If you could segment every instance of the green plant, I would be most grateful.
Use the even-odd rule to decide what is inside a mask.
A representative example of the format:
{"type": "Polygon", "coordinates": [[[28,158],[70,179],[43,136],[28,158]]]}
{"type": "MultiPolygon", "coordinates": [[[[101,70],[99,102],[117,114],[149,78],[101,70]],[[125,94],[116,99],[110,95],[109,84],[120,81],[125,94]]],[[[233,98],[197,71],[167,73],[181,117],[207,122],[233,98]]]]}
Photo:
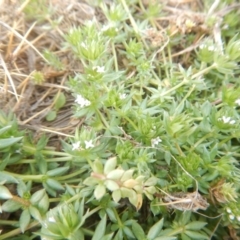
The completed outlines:
{"type": "MultiPolygon", "coordinates": [[[[104,25],[95,21],[89,21],[80,27],[73,27],[65,37],[64,45],[84,67],[84,71],[69,78],[68,85],[75,99],[73,105],[74,117],[84,119],[81,129],[76,129],[75,135],[62,142],[63,152],[58,152],[47,146],[48,139],[43,136],[37,143],[26,134],[17,130],[17,121],[1,112],[0,119],[0,140],[1,172],[0,199],[4,200],[2,207],[3,212],[18,212],[20,216],[12,231],[0,235],[0,239],[7,239],[20,233],[23,239],[27,239],[30,229],[37,226],[35,234],[45,239],[136,239],[140,240],[201,239],[219,238],[228,234],[227,227],[237,232],[240,226],[239,199],[238,200],[240,175],[239,164],[239,107],[240,103],[238,62],[239,36],[222,35],[223,45],[219,46],[210,35],[202,40],[195,52],[191,52],[190,63],[181,57],[182,65],[174,57],[177,45],[184,45],[181,32],[171,35],[170,30],[162,33],[157,30],[155,18],[162,17],[161,12],[154,10],[154,3],[147,6],[138,1],[142,14],[135,12],[136,1],[132,1],[127,5],[125,0],[115,0],[110,7],[100,0],[99,4],[108,22],[104,25]],[[17,174],[11,167],[16,165],[24,167],[17,174]],[[9,188],[10,183],[15,185],[16,195],[9,188]]],[[[55,111],[64,105],[66,99],[62,96],[55,101],[55,111]]],[[[11,222],[0,220],[0,224],[10,225],[11,222]]],[[[193,26],[187,20],[185,28],[193,26]]],[[[189,32],[186,42],[193,38],[189,32]]],[[[57,59],[51,56],[52,61],[58,63],[57,59]]],[[[164,6],[156,5],[157,10],[164,6]]]]}

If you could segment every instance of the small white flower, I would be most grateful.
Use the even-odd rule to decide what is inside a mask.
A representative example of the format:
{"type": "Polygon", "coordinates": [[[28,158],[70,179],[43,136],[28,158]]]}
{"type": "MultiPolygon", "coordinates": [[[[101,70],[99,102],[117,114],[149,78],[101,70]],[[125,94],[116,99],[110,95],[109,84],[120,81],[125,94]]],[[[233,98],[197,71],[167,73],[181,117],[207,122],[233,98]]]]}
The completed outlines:
{"type": "Polygon", "coordinates": [[[233,212],[230,210],[232,209],[228,208],[226,210],[228,214],[229,212],[229,214],[233,212]]]}
{"type": "Polygon", "coordinates": [[[102,66],[99,66],[95,67],[95,68],[98,73],[104,73],[105,71],[105,67],[104,66],[100,67],[102,66]]]}
{"type": "Polygon", "coordinates": [[[240,106],[240,98],[236,100],[235,103],[240,106]]]}
{"type": "Polygon", "coordinates": [[[88,141],[84,141],[85,145],[85,148],[88,149],[94,147],[92,140],[88,141]]]}
{"type": "Polygon", "coordinates": [[[229,123],[231,119],[230,117],[223,116],[222,119],[224,123],[229,123]]]}
{"type": "Polygon", "coordinates": [[[236,121],[235,120],[231,120],[231,118],[229,117],[223,116],[223,117],[218,119],[219,121],[223,121],[225,123],[231,124],[232,125],[236,123],[236,121]]]}
{"type": "Polygon", "coordinates": [[[119,97],[121,100],[126,99],[127,95],[124,93],[122,94],[120,94],[119,97]]]}
{"type": "Polygon", "coordinates": [[[84,106],[89,106],[91,104],[90,101],[89,101],[81,96],[82,95],[77,95],[77,97],[75,101],[75,102],[79,104],[81,108],[86,107],[84,106]]]}
{"type": "Polygon", "coordinates": [[[86,49],[87,49],[86,43],[85,42],[81,42],[81,46],[86,49]]]}
{"type": "Polygon", "coordinates": [[[49,223],[50,222],[54,222],[52,223],[56,222],[55,218],[52,216],[48,218],[49,223]]]}
{"type": "Polygon", "coordinates": [[[116,32],[118,31],[118,28],[114,28],[114,24],[113,26],[113,24],[107,24],[109,25],[104,25],[101,30],[103,32],[110,30],[108,29],[113,29],[113,27],[116,32]]]}
{"type": "Polygon", "coordinates": [[[211,51],[215,51],[215,47],[212,45],[210,46],[208,46],[208,50],[211,51]]]}
{"type": "Polygon", "coordinates": [[[235,216],[231,214],[230,216],[229,214],[229,218],[232,220],[234,220],[235,216]]]}
{"type": "Polygon", "coordinates": [[[161,142],[163,141],[159,138],[161,137],[157,137],[157,138],[151,140],[151,143],[152,147],[156,147],[154,146],[157,145],[161,142]]]}
{"type": "Polygon", "coordinates": [[[72,149],[73,151],[79,149],[80,145],[80,141],[77,142],[72,144],[72,149]]]}
{"type": "Polygon", "coordinates": [[[104,25],[101,30],[104,31],[102,32],[109,30],[107,29],[111,28],[111,25],[104,25]]]}

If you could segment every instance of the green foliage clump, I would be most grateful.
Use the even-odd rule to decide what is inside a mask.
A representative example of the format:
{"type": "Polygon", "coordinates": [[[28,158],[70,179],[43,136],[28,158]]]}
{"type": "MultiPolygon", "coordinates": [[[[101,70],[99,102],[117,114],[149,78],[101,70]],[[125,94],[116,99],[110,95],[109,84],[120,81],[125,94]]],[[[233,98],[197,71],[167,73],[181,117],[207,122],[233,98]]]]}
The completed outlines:
{"type": "MultiPolygon", "coordinates": [[[[84,119],[83,126],[76,130],[75,136],[62,142],[63,152],[58,152],[47,146],[48,139],[44,136],[37,142],[17,129],[17,121],[11,116],[0,113],[0,198],[3,202],[1,208],[3,212],[15,212],[19,214],[19,220],[14,222],[12,230],[0,235],[0,239],[9,239],[18,234],[22,235],[17,239],[32,239],[31,230],[43,239],[101,239],[108,240],[136,239],[140,240],[201,239],[221,238],[229,235],[228,229],[235,233],[239,232],[240,224],[239,184],[240,180],[239,159],[239,141],[240,137],[239,120],[240,101],[239,70],[239,36],[223,31],[221,45],[209,34],[189,56],[190,62],[183,57],[175,58],[176,46],[184,44],[181,30],[174,34],[169,31],[158,33],[154,18],[163,17],[160,10],[165,6],[155,5],[144,6],[141,1],[129,1],[128,6],[124,0],[116,0],[109,6],[100,0],[99,5],[108,21],[104,25],[94,20],[86,22],[84,26],[71,28],[66,36],[64,46],[72,51],[77,62],[81,61],[85,71],[69,78],[68,85],[75,99],[73,106],[74,117],[84,119]],[[137,13],[135,7],[140,8],[144,14],[137,13]],[[15,192],[10,190],[9,184],[13,184],[15,192]],[[152,35],[160,38],[154,40],[152,35]]],[[[229,28],[236,28],[231,22],[232,12],[223,19],[222,25],[228,24],[229,28]]],[[[56,112],[65,102],[65,96],[58,96],[62,98],[56,102],[56,112]]],[[[193,25],[188,20],[182,30],[187,32],[193,25]]],[[[193,33],[185,33],[185,42],[191,41],[193,33]]],[[[46,52],[51,61],[58,63],[57,58],[46,52]]],[[[10,225],[10,222],[0,220],[0,224],[10,225]]],[[[214,26],[215,19],[207,19],[205,25],[211,20],[214,26]]]]}

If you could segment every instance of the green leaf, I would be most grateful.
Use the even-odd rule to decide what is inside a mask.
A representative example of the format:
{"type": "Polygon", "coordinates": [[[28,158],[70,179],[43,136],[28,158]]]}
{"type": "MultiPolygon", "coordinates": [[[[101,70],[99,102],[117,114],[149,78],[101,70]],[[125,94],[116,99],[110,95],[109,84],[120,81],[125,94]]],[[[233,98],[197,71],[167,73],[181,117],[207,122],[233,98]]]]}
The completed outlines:
{"type": "Polygon", "coordinates": [[[114,202],[118,203],[121,198],[121,191],[122,190],[118,189],[116,190],[112,193],[112,197],[114,201],[114,202]]]}
{"type": "Polygon", "coordinates": [[[181,234],[181,239],[184,240],[191,240],[191,238],[189,238],[186,234],[182,233],[181,234]]]}
{"type": "Polygon", "coordinates": [[[0,185],[0,199],[11,199],[12,197],[12,195],[8,189],[4,186],[0,185]]]}
{"type": "Polygon", "coordinates": [[[27,226],[29,225],[31,217],[28,209],[25,209],[22,213],[19,220],[20,228],[22,233],[24,233],[26,229],[27,226]]]}
{"type": "Polygon", "coordinates": [[[51,110],[47,113],[46,118],[46,120],[50,122],[51,121],[55,120],[57,115],[57,112],[53,110],[51,110]]]}
{"type": "Polygon", "coordinates": [[[123,237],[123,233],[122,229],[119,229],[117,233],[114,238],[114,240],[123,240],[124,238],[123,237]]]}
{"type": "Polygon", "coordinates": [[[52,189],[48,184],[45,183],[47,182],[43,182],[42,185],[43,185],[45,189],[48,193],[49,194],[54,197],[56,197],[57,193],[56,194],[56,190],[52,189]]]}
{"type": "MultiPolygon", "coordinates": [[[[10,153],[3,159],[2,160],[2,161],[0,165],[0,171],[3,171],[8,164],[10,159],[11,154],[10,153]]],[[[2,175],[1,173],[0,175],[0,182],[2,182],[1,178],[2,178],[1,174],[2,175]]]]}
{"type": "Polygon", "coordinates": [[[112,238],[114,234],[115,233],[111,233],[111,234],[106,235],[100,240],[112,240],[112,238]]]}
{"type": "Polygon", "coordinates": [[[191,211],[185,211],[181,216],[182,224],[186,225],[189,221],[192,213],[191,211]]]}
{"type": "MultiPolygon", "coordinates": [[[[21,180],[20,180],[17,186],[17,192],[20,197],[24,197],[22,196],[27,192],[28,192],[29,189],[28,188],[26,184],[21,180]]],[[[29,182],[28,183],[29,185],[29,182]]]]}
{"type": "Polygon", "coordinates": [[[39,190],[36,192],[31,196],[30,201],[32,204],[36,204],[43,198],[46,193],[45,189],[40,189],[42,190],[39,190]]]}
{"type": "Polygon", "coordinates": [[[39,201],[37,205],[40,211],[44,213],[46,213],[49,207],[49,199],[47,194],[45,192],[45,194],[41,200],[39,201]]]}
{"type": "Polygon", "coordinates": [[[157,184],[158,179],[155,177],[150,177],[144,184],[144,186],[152,186],[157,184]]]}
{"type": "Polygon", "coordinates": [[[159,234],[163,226],[163,222],[164,220],[163,218],[160,220],[149,229],[147,236],[148,238],[154,240],[159,234]]]}
{"type": "Polygon", "coordinates": [[[171,157],[172,159],[171,154],[169,151],[166,151],[164,155],[164,158],[167,164],[170,166],[171,162],[171,157]]]}
{"type": "Polygon", "coordinates": [[[60,176],[65,174],[69,169],[69,167],[60,167],[52,170],[50,170],[45,174],[50,177],[58,176],[60,175],[60,176]]]}
{"type": "Polygon", "coordinates": [[[142,240],[146,239],[146,236],[142,228],[137,222],[133,221],[132,225],[132,229],[134,234],[138,240],[142,240]]]}
{"type": "Polygon", "coordinates": [[[12,138],[0,139],[0,149],[2,149],[10,146],[18,142],[23,138],[21,137],[10,137],[12,138]]]}
{"type": "MultiPolygon", "coordinates": [[[[85,240],[83,231],[80,229],[71,234],[71,236],[67,239],[70,240],[77,240],[82,239],[80,240],[85,240]]],[[[45,240],[49,240],[51,239],[47,239],[45,240]]]]}
{"type": "Polygon", "coordinates": [[[66,98],[64,94],[65,93],[60,92],[62,93],[57,94],[54,101],[55,105],[55,109],[58,110],[64,106],[66,102],[66,98]]]}
{"type": "Polygon", "coordinates": [[[51,179],[47,179],[46,183],[47,185],[55,190],[64,190],[64,188],[57,180],[51,179]]]}
{"type": "Polygon", "coordinates": [[[201,111],[204,117],[209,117],[210,114],[212,109],[212,104],[208,101],[206,101],[206,103],[205,101],[201,107],[201,111]]]}
{"type": "Polygon", "coordinates": [[[92,238],[92,240],[97,240],[102,239],[102,238],[104,235],[106,227],[106,213],[99,223],[96,228],[94,234],[92,238]]]}
{"type": "Polygon", "coordinates": [[[8,130],[11,129],[12,126],[11,125],[7,125],[7,126],[1,128],[0,131],[0,135],[1,135],[8,130]]]}
{"type": "Polygon", "coordinates": [[[124,172],[124,170],[120,169],[116,169],[108,173],[106,177],[109,179],[115,180],[119,180],[122,176],[124,172]]]}
{"type": "Polygon", "coordinates": [[[132,169],[128,169],[130,170],[125,171],[122,176],[121,179],[122,182],[127,181],[125,180],[131,179],[134,172],[134,170],[132,169]]]}
{"type": "Polygon", "coordinates": [[[105,164],[104,167],[104,174],[106,174],[106,175],[115,169],[117,164],[117,160],[116,157],[111,157],[113,158],[108,159],[105,164]]]}
{"type": "Polygon", "coordinates": [[[40,173],[45,174],[47,170],[47,166],[48,168],[47,163],[45,157],[41,152],[42,151],[38,151],[34,154],[36,155],[34,156],[36,160],[38,168],[39,168],[40,172],[40,173]]]}
{"type": "Polygon", "coordinates": [[[124,197],[130,198],[134,196],[135,191],[134,190],[122,187],[121,187],[120,191],[121,189],[121,194],[122,198],[126,198],[124,197]]]}
{"type": "Polygon", "coordinates": [[[108,216],[112,222],[117,222],[117,218],[116,217],[113,209],[109,207],[109,208],[106,209],[106,211],[108,215],[108,216]]]}
{"type": "Polygon", "coordinates": [[[19,183],[19,181],[8,173],[6,172],[1,171],[0,174],[0,182],[9,183],[19,183]]]}
{"type": "Polygon", "coordinates": [[[47,139],[46,135],[42,135],[40,139],[39,139],[37,143],[36,148],[38,151],[43,150],[46,146],[48,142],[48,137],[47,139]]]}
{"type": "Polygon", "coordinates": [[[3,203],[1,209],[2,207],[2,211],[7,212],[14,212],[21,208],[22,206],[21,204],[17,202],[12,200],[11,198],[10,200],[8,200],[3,203]]]}
{"type": "Polygon", "coordinates": [[[42,219],[41,215],[39,211],[36,207],[30,206],[29,209],[30,213],[32,217],[40,222],[42,221],[42,219]]]}
{"type": "Polygon", "coordinates": [[[190,223],[185,226],[185,229],[190,230],[200,230],[208,223],[199,221],[195,221],[190,223]]]}
{"type": "Polygon", "coordinates": [[[98,185],[97,185],[94,191],[94,195],[97,200],[99,200],[105,195],[106,191],[106,189],[104,185],[100,184],[98,185]]]}
{"type": "Polygon", "coordinates": [[[197,232],[186,230],[188,231],[183,232],[192,239],[200,240],[209,239],[209,237],[203,234],[197,232]]]}
{"type": "Polygon", "coordinates": [[[100,160],[98,160],[98,159],[94,161],[93,166],[93,170],[95,173],[99,173],[102,174],[103,170],[103,165],[100,160]]]}
{"type": "Polygon", "coordinates": [[[89,177],[85,179],[83,183],[84,184],[88,186],[90,186],[95,185],[99,183],[99,179],[93,177],[89,177]]]}
{"type": "Polygon", "coordinates": [[[106,180],[104,183],[107,189],[111,191],[115,191],[115,190],[119,189],[119,186],[115,181],[111,180],[106,180]]]}
{"type": "Polygon", "coordinates": [[[128,239],[134,239],[135,238],[133,233],[131,229],[129,227],[125,226],[124,225],[123,232],[127,235],[128,239]]]}

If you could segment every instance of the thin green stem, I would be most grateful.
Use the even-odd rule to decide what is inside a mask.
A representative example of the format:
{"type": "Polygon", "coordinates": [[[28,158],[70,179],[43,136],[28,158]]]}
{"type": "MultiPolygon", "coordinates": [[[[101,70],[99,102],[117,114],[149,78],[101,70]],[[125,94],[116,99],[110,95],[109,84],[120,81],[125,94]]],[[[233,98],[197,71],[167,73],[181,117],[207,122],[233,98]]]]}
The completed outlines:
{"type": "MultiPolygon", "coordinates": [[[[18,229],[15,229],[5,234],[0,235],[0,240],[6,239],[14,236],[19,236],[22,232],[20,228],[16,228],[18,229]]],[[[25,231],[35,227],[41,224],[37,221],[33,221],[35,222],[30,223],[25,230],[25,231]]]]}
{"type": "Polygon", "coordinates": [[[110,127],[108,123],[101,112],[100,112],[98,108],[96,111],[99,117],[106,128],[109,129],[110,127]]]}
{"type": "Polygon", "coordinates": [[[167,62],[166,58],[165,53],[166,52],[162,51],[162,56],[164,64],[165,72],[167,80],[168,79],[170,79],[169,73],[167,67],[167,62]]]}
{"type": "MultiPolygon", "coordinates": [[[[48,158],[47,157],[46,162],[65,162],[72,161],[72,156],[70,157],[54,158],[48,158]]],[[[15,163],[14,163],[10,165],[19,164],[29,164],[36,163],[36,160],[34,159],[23,159],[15,163]]]]}
{"type": "Polygon", "coordinates": [[[212,134],[215,132],[211,132],[207,134],[196,142],[191,148],[189,151],[190,152],[191,152],[201,143],[208,138],[214,135],[212,134]]]}
{"type": "Polygon", "coordinates": [[[71,155],[67,153],[63,152],[55,152],[53,149],[52,151],[46,150],[41,150],[41,153],[51,155],[58,156],[71,157],[71,155]]]}
{"type": "Polygon", "coordinates": [[[192,79],[197,78],[208,72],[216,67],[216,65],[214,62],[212,65],[204,69],[193,75],[192,75],[191,79],[192,77],[192,79]]]}
{"type": "Polygon", "coordinates": [[[131,119],[127,116],[122,114],[121,109],[116,108],[116,110],[119,114],[119,116],[120,116],[128,121],[132,126],[135,130],[138,130],[138,128],[131,119]]]}
{"type": "Polygon", "coordinates": [[[114,214],[117,220],[119,227],[122,226],[122,222],[120,218],[119,217],[118,213],[115,208],[113,208],[114,214]]]}
{"type": "Polygon", "coordinates": [[[112,49],[112,51],[114,58],[115,71],[118,72],[119,68],[118,70],[118,64],[117,57],[116,53],[115,46],[114,42],[111,43],[112,49]]]}
{"type": "Polygon", "coordinates": [[[19,178],[24,181],[32,181],[30,180],[34,181],[38,181],[41,182],[43,177],[46,175],[23,175],[10,172],[4,171],[2,172],[5,173],[14,177],[19,178]]]}
{"type": "Polygon", "coordinates": [[[4,220],[0,220],[0,225],[14,225],[20,223],[18,221],[4,220]]]}
{"type": "Polygon", "coordinates": [[[192,87],[181,101],[178,105],[176,109],[175,110],[175,114],[174,114],[175,116],[178,112],[178,107],[179,109],[184,102],[191,94],[195,88],[195,85],[192,86],[192,87]]]}
{"type": "Polygon", "coordinates": [[[63,199],[59,198],[51,198],[50,197],[49,202],[59,202],[63,199]]]}
{"type": "Polygon", "coordinates": [[[80,174],[81,174],[87,170],[88,169],[81,169],[81,170],[74,172],[71,174],[69,174],[65,176],[56,177],[53,179],[60,181],[68,179],[76,176],[80,174]]]}
{"type": "Polygon", "coordinates": [[[170,93],[174,91],[182,86],[188,82],[187,78],[186,80],[185,78],[183,81],[178,84],[167,91],[163,93],[162,93],[160,97],[162,97],[169,94],[170,93]]]}
{"type": "Polygon", "coordinates": [[[175,141],[175,145],[178,151],[180,156],[185,156],[185,155],[182,151],[178,143],[176,142],[175,141]]]}

